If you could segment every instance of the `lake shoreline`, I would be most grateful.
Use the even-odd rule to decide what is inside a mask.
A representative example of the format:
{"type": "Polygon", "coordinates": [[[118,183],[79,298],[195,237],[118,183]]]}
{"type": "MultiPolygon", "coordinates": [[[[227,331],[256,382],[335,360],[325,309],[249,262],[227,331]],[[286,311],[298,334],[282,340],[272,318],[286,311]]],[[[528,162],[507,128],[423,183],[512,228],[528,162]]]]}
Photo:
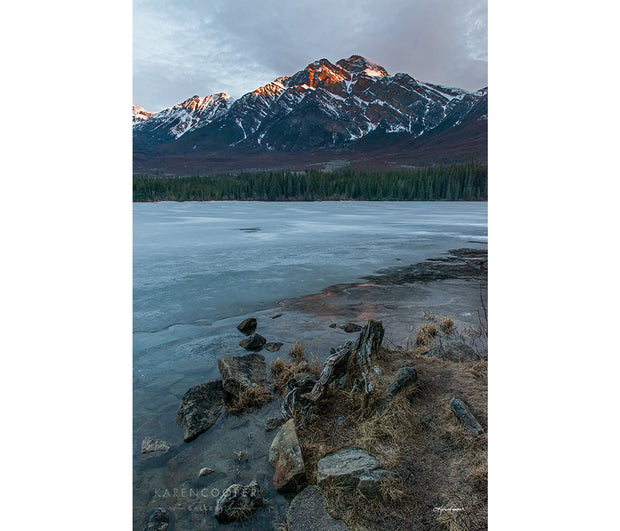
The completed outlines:
{"type": "MultiPolygon", "coordinates": [[[[308,349],[322,364],[330,349],[358,336],[354,333],[348,333],[338,327],[347,322],[363,325],[369,319],[377,318],[384,321],[386,330],[385,345],[399,353],[412,346],[405,341],[411,334],[411,326],[424,320],[423,311],[447,316],[447,306],[464,310],[475,303],[480,291],[478,273],[484,278],[486,270],[486,244],[482,242],[467,250],[457,250],[419,263],[385,268],[354,282],[331,285],[318,292],[283,300],[275,307],[223,319],[217,325],[227,329],[225,343],[231,345],[244,337],[234,328],[244,317],[257,316],[259,324],[258,332],[265,335],[268,341],[281,341],[283,345],[279,352],[272,353],[264,351],[268,367],[279,357],[286,358],[288,349],[296,342],[306,343],[308,349]]],[[[200,524],[192,511],[196,500],[176,500],[177,505],[168,505],[169,500],[155,495],[163,488],[174,489],[181,485],[222,490],[226,484],[230,484],[229,473],[191,479],[197,468],[213,465],[213,455],[221,452],[217,461],[225,465],[222,469],[234,471],[235,480],[248,483],[255,475],[272,501],[271,512],[282,522],[288,507],[288,501],[272,489],[273,470],[266,460],[266,453],[274,433],[264,433],[266,419],[279,414],[278,399],[262,408],[241,416],[225,415],[209,430],[192,443],[183,443],[178,425],[162,432],[160,420],[134,432],[134,458],[137,475],[151,480],[138,480],[136,498],[135,528],[143,526],[145,515],[158,506],[167,506],[176,514],[178,530],[185,529],[179,520],[188,519],[190,530],[193,525],[219,525],[212,517],[200,524]],[[152,435],[162,435],[173,444],[173,448],[161,456],[139,454],[140,443],[147,432],[152,435]],[[248,464],[237,464],[231,449],[248,454],[248,464]]],[[[158,412],[157,417],[166,416],[172,421],[181,396],[193,385],[219,378],[219,373],[194,372],[174,384],[176,400],[158,412]]],[[[458,326],[476,325],[475,308],[471,307],[469,316],[453,315],[458,326]]],[[[215,344],[214,359],[230,352],[230,348],[215,344]]]]}

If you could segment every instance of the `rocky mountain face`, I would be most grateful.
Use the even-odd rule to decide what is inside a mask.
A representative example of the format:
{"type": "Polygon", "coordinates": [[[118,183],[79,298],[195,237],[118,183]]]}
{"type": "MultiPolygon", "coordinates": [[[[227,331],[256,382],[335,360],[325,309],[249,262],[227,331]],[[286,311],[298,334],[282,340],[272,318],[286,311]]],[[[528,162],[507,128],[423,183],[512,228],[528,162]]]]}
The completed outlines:
{"type": "Polygon", "coordinates": [[[197,130],[213,121],[229,110],[230,104],[232,100],[228,94],[221,93],[202,97],[194,96],[172,107],[157,113],[150,113],[134,103],[133,118],[133,129],[134,145],[140,145],[151,146],[176,140],[188,132],[197,130]]]}
{"type": "Polygon", "coordinates": [[[326,59],[316,61],[291,76],[281,77],[235,100],[224,93],[203,98],[196,96],[169,109],[152,114],[134,105],[134,151],[143,157],[194,157],[201,153],[226,153],[234,158],[241,153],[265,154],[271,152],[289,154],[315,152],[319,150],[365,149],[379,138],[382,148],[392,143],[410,144],[441,131],[445,132],[462,126],[472,120],[486,120],[486,114],[476,111],[486,106],[487,89],[471,92],[423,82],[403,73],[391,75],[381,66],[359,55],[354,55],[333,64],[326,59]]]}
{"type": "Polygon", "coordinates": [[[139,105],[133,104],[132,108],[132,112],[133,124],[139,123],[144,121],[152,117],[156,113],[148,111],[139,105]]]}

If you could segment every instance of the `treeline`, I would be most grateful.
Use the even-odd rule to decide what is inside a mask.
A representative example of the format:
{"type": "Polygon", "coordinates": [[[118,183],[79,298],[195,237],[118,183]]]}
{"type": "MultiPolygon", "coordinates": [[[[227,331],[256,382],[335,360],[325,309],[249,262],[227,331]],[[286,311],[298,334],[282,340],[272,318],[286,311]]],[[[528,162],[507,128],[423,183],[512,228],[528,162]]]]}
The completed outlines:
{"type": "Polygon", "coordinates": [[[476,163],[464,164],[407,170],[372,172],[346,170],[335,173],[316,171],[301,172],[273,171],[237,175],[174,177],[160,177],[134,176],[133,187],[133,202],[169,201],[247,200],[268,201],[364,200],[463,200],[472,201],[487,200],[487,166],[476,163]]]}

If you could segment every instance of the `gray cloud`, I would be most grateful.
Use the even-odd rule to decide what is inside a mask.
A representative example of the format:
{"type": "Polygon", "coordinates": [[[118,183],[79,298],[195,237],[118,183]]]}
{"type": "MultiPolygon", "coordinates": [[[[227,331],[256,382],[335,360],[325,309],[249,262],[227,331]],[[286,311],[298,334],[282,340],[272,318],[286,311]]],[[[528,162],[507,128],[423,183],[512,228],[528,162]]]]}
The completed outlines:
{"type": "Polygon", "coordinates": [[[324,57],[333,61],[355,54],[360,54],[384,66],[390,73],[405,72],[418,79],[473,90],[487,85],[487,0],[322,0],[307,1],[257,0],[134,0],[134,101],[153,111],[173,105],[194,94],[203,95],[226,91],[236,98],[280,76],[293,74],[313,61],[324,57]]]}

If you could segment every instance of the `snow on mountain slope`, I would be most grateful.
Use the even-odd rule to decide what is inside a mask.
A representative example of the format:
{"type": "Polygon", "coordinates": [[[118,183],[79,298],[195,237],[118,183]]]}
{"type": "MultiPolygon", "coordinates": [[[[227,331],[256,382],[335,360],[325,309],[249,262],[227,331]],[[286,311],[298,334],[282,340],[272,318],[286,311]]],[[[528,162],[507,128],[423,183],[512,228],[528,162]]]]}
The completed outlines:
{"type": "Polygon", "coordinates": [[[202,97],[194,96],[172,107],[156,113],[152,113],[148,118],[138,121],[134,120],[134,142],[137,137],[142,137],[155,143],[175,140],[190,131],[204,126],[220,116],[228,110],[232,101],[231,97],[226,92],[202,97]]]}
{"type": "Polygon", "coordinates": [[[133,124],[137,123],[142,122],[152,117],[155,113],[148,111],[139,105],[134,103],[132,107],[132,114],[133,124]]]}
{"type": "Polygon", "coordinates": [[[204,98],[195,97],[134,124],[134,142],[148,141],[150,145],[166,142],[181,152],[191,149],[215,149],[243,147],[271,151],[298,151],[341,146],[357,140],[376,130],[388,133],[405,133],[415,138],[423,135],[440,125],[457,126],[478,101],[487,97],[486,89],[472,93],[459,89],[421,82],[402,72],[391,76],[383,67],[359,55],[332,63],[326,59],[315,61],[291,76],[284,76],[233,101],[221,94],[204,98]]]}

